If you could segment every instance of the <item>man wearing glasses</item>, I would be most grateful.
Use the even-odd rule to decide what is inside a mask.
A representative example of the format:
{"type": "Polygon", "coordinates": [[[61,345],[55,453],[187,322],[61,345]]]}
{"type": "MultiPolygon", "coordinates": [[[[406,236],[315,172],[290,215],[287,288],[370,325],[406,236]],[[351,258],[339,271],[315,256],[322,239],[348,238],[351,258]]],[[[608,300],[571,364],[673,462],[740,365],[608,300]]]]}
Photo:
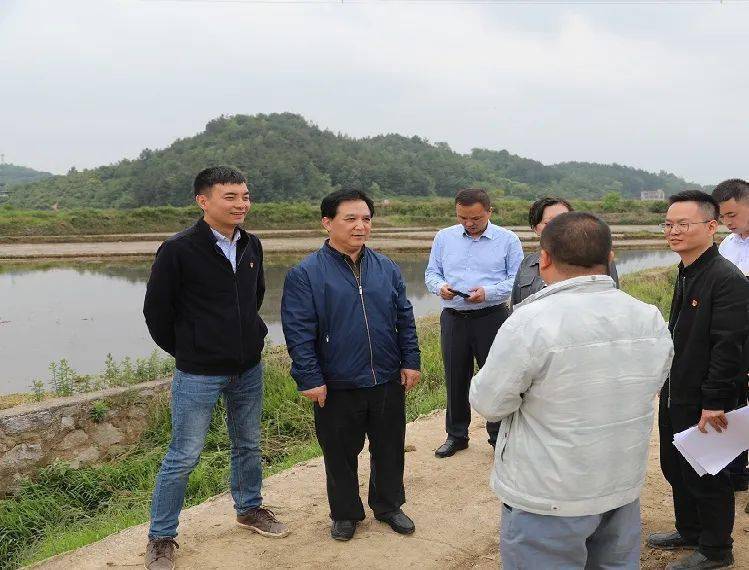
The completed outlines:
{"type": "Polygon", "coordinates": [[[675,532],[650,534],[647,541],[651,547],[663,549],[693,549],[693,553],[667,566],[671,570],[721,568],[734,564],[731,535],[734,521],[734,496],[728,472],[724,469],[716,475],[699,476],[673,445],[673,435],[697,424],[701,432],[707,433],[707,426],[718,432],[729,428],[725,413],[736,406],[736,378],[743,372],[742,348],[748,324],[747,307],[749,283],[735,265],[720,255],[713,239],[718,227],[719,209],[713,197],[699,191],[685,191],[671,197],[663,228],[669,247],[681,257],[671,308],[669,326],[674,344],[674,356],[669,378],[660,392],[659,420],[661,469],[672,488],[675,516],[675,532]]]}

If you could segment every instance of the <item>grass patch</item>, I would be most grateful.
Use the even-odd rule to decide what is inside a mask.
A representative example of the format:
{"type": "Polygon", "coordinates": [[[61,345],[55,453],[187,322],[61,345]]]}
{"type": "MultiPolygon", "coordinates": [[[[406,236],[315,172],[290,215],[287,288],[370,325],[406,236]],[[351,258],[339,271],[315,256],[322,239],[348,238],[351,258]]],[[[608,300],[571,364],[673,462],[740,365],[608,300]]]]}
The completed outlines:
{"type": "Polygon", "coordinates": [[[677,271],[675,267],[649,269],[621,277],[621,288],[630,295],[647,303],[657,306],[666,320],[669,318],[671,301],[677,276],[677,271]]]}
{"type": "MultiPolygon", "coordinates": [[[[110,354],[106,355],[104,371],[98,374],[84,375],[78,373],[70,367],[66,359],[49,364],[49,384],[52,389],[48,391],[46,385],[40,379],[34,380],[29,393],[0,395],[0,410],[24,403],[39,402],[50,398],[70,396],[76,394],[88,393],[114,387],[126,387],[170,376],[174,372],[175,362],[173,357],[166,355],[162,356],[155,348],[148,358],[138,358],[133,360],[127,356],[117,363],[110,354]]],[[[103,418],[106,412],[102,407],[104,403],[97,403],[92,410],[92,419],[103,418]]]]}

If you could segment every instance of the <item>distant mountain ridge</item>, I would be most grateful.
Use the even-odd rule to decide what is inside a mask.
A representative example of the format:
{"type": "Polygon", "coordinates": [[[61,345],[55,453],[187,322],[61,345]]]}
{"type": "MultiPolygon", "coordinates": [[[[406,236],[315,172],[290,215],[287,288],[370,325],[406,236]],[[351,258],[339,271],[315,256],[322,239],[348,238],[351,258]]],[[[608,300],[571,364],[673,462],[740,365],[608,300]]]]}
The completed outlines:
{"type": "Polygon", "coordinates": [[[83,171],[72,169],[68,174],[10,187],[8,201],[16,207],[49,208],[53,203],[63,207],[107,207],[124,208],[161,205],[185,205],[192,201],[191,186],[194,175],[207,165],[226,164],[238,167],[247,174],[253,198],[258,201],[283,201],[316,200],[336,188],[350,186],[362,188],[376,197],[407,197],[453,196],[458,188],[480,186],[514,197],[531,198],[550,193],[572,198],[597,199],[611,192],[619,192],[623,198],[639,199],[640,191],[662,189],[667,195],[688,188],[702,188],[668,172],[653,173],[616,164],[609,165],[581,162],[568,162],[550,165],[502,151],[475,149],[469,154],[456,153],[444,142],[433,143],[423,138],[389,134],[358,139],[321,129],[296,113],[222,116],[209,122],[204,131],[194,136],[179,139],[163,150],[144,149],[138,158],[83,171]]]}
{"type": "Polygon", "coordinates": [[[10,185],[31,182],[54,176],[51,173],[38,171],[31,168],[8,163],[0,163],[0,186],[5,185],[6,190],[10,185]]]}

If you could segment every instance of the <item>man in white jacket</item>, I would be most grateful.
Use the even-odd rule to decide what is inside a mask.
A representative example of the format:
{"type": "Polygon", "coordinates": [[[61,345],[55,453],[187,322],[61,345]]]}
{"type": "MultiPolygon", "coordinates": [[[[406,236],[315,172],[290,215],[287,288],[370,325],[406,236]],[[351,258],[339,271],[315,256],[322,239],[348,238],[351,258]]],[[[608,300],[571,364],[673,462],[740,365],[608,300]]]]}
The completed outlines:
{"type": "Polygon", "coordinates": [[[503,500],[500,549],[503,569],[572,568],[639,568],[640,524],[639,497],[645,476],[649,438],[653,423],[654,397],[665,381],[674,351],[668,329],[658,310],[618,290],[607,273],[612,244],[609,226],[591,214],[573,211],[556,217],[545,229],[541,239],[540,274],[548,286],[517,306],[497,335],[485,364],[471,382],[470,403],[488,421],[501,421],[491,482],[493,490],[503,500]]]}

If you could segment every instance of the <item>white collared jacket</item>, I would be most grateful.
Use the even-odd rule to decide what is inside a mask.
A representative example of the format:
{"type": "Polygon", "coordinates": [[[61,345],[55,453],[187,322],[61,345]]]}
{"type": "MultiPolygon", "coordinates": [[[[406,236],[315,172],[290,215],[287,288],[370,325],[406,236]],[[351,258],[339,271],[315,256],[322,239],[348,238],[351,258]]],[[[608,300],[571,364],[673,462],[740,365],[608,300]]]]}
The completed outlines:
{"type": "Polygon", "coordinates": [[[644,303],[617,289],[609,275],[575,277],[549,286],[522,302],[498,331],[485,365],[472,380],[469,399],[474,409],[490,421],[502,421],[491,479],[492,490],[509,506],[537,514],[563,516],[595,515],[628,504],[638,498],[643,485],[654,412],[654,397],[667,377],[673,355],[673,345],[665,322],[657,308],[644,303]]]}

